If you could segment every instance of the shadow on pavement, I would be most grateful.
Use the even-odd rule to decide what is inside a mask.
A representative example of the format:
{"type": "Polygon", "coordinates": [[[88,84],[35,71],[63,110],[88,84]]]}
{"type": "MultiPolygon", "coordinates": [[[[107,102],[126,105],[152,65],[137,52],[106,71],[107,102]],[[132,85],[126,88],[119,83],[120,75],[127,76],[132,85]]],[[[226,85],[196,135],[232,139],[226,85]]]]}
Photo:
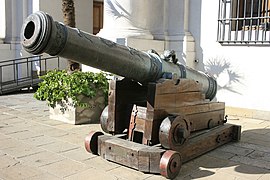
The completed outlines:
{"type": "Polygon", "coordinates": [[[250,178],[257,179],[261,176],[265,174],[270,174],[270,129],[253,129],[251,130],[246,130],[242,132],[242,136],[240,142],[233,142],[220,147],[214,150],[188,162],[183,165],[179,174],[176,179],[195,179],[199,178],[216,179],[220,178],[229,179],[233,178],[234,179],[244,179],[248,177],[250,178]],[[224,176],[228,175],[228,177],[224,176]]]}

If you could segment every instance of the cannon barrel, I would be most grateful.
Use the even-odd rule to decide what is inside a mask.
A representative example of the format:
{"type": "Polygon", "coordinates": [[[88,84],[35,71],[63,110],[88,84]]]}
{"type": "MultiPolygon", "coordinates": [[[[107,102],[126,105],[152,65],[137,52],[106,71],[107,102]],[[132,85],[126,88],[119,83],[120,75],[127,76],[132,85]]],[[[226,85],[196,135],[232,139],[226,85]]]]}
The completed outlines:
{"type": "Polygon", "coordinates": [[[46,13],[39,11],[27,17],[22,26],[21,35],[22,45],[27,52],[34,54],[46,53],[51,55],[55,55],[73,60],[80,63],[109,72],[143,83],[156,81],[164,76],[164,74],[170,73],[180,78],[186,78],[195,80],[203,84],[203,91],[208,99],[212,99],[216,96],[217,86],[215,79],[207,74],[197,71],[180,64],[176,64],[165,61],[156,54],[139,51],[131,47],[120,45],[116,43],[100,37],[86,33],[76,28],[67,27],[61,23],[54,21],[52,17],[46,13]]]}

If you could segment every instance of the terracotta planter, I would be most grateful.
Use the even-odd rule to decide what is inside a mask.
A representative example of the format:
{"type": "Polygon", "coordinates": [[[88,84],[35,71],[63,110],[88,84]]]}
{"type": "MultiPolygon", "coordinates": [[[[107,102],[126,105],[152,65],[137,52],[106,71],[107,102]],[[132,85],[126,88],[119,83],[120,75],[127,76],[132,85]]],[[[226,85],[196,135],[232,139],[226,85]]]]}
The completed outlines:
{"type": "Polygon", "coordinates": [[[72,124],[76,124],[95,123],[99,123],[99,119],[103,109],[104,109],[105,105],[105,98],[104,98],[102,93],[101,92],[97,94],[97,96],[91,99],[87,97],[80,95],[78,98],[83,102],[88,104],[88,107],[84,108],[85,107],[74,107],[71,105],[73,100],[69,99],[69,102],[66,102],[58,103],[55,108],[50,108],[50,119],[58,120],[64,122],[72,124]],[[65,108],[66,107],[65,111],[61,111],[61,107],[63,107],[59,104],[63,104],[65,108]]]}

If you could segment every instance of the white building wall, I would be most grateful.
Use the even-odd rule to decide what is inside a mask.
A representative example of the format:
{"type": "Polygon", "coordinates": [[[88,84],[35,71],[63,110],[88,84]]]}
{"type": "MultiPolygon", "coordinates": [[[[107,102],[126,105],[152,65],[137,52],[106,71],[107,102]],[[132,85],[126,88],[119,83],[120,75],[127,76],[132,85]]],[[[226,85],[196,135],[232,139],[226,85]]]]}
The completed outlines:
{"type": "Polygon", "coordinates": [[[268,58],[269,54],[270,46],[221,46],[217,41],[218,1],[208,0],[199,1],[197,0],[190,0],[190,21],[189,25],[190,31],[195,39],[196,47],[196,58],[199,62],[196,68],[203,70],[208,70],[216,75],[220,88],[216,96],[218,101],[225,101],[227,106],[248,109],[243,115],[249,114],[250,109],[254,110],[253,115],[256,110],[261,111],[266,111],[266,114],[270,114],[270,95],[269,90],[270,86],[267,82],[267,73],[269,70],[270,62],[268,58]],[[209,61],[215,61],[215,68],[209,68],[209,61]],[[217,62],[219,62],[221,66],[219,66],[217,62]]]}

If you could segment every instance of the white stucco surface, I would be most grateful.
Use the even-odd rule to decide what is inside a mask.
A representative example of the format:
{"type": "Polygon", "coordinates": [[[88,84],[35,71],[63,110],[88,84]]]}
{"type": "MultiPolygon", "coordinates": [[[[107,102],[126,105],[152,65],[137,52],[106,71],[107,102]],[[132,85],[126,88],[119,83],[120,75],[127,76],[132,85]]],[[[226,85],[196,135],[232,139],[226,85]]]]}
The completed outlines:
{"type": "MultiPolygon", "coordinates": [[[[218,101],[225,101],[227,106],[229,106],[261,110],[270,111],[270,95],[269,90],[270,86],[267,81],[270,63],[268,56],[270,48],[270,46],[223,46],[217,42],[218,1],[206,0],[202,1],[192,0],[190,2],[190,30],[195,39],[196,45],[196,56],[199,60],[198,68],[203,69],[207,69],[207,65],[209,64],[209,60],[215,60],[223,64],[224,70],[221,71],[217,77],[218,83],[221,87],[216,96],[218,101]],[[230,77],[237,75],[239,82],[234,82],[230,77]],[[227,88],[231,88],[231,90],[225,89],[227,88]]],[[[221,70],[223,67],[215,67],[221,70]]]]}

